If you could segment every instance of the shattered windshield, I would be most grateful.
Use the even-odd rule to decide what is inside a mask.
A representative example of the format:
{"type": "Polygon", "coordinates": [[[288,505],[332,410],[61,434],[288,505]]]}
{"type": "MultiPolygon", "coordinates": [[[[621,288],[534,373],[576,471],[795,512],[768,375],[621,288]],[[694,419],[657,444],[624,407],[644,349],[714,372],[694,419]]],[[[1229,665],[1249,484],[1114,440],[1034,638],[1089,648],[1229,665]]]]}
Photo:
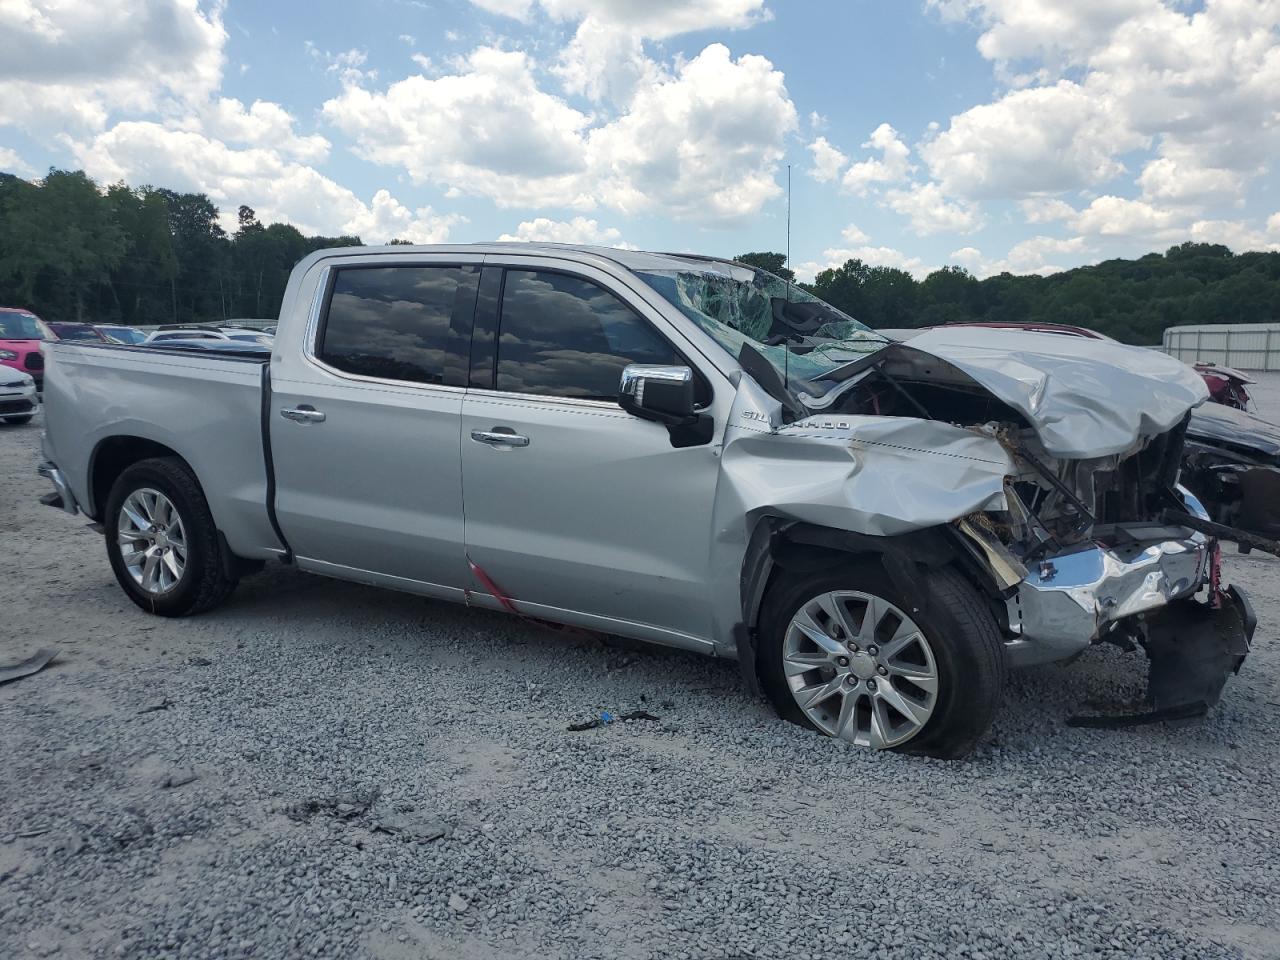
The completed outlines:
{"type": "Polygon", "coordinates": [[[748,342],[775,368],[791,390],[818,396],[826,390],[812,382],[834,368],[881,349],[887,342],[886,338],[797,286],[760,269],[718,261],[710,261],[678,270],[639,271],[640,278],[717,341],[736,358],[748,342]]]}

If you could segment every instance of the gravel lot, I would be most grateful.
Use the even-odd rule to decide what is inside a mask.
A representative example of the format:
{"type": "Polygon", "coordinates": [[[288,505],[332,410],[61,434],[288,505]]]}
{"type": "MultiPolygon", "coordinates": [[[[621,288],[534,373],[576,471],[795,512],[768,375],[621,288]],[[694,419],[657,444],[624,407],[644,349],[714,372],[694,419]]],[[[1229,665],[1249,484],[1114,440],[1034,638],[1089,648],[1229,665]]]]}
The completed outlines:
{"type": "MultiPolygon", "coordinates": [[[[0,689],[0,956],[491,958],[856,957],[1280,957],[1279,658],[1280,560],[1230,555],[1228,577],[1250,589],[1261,621],[1254,653],[1212,717],[1197,725],[1100,732],[1065,728],[1063,718],[1078,710],[1122,709],[1144,686],[1145,659],[1098,648],[1072,664],[1015,674],[994,732],[969,761],[951,763],[864,753],[785,724],[743,693],[734,664],[549,634],[504,617],[302,575],[277,565],[245,583],[226,607],[190,621],[149,618],[127,601],[111,577],[100,538],[75,519],[37,505],[40,419],[25,427],[0,427],[1,661],[56,644],[60,656],[49,669],[0,689]],[[602,711],[647,710],[661,718],[577,733],[565,729],[602,711]]],[[[1264,404],[1280,417],[1280,374],[1263,386],[1264,404]]]]}

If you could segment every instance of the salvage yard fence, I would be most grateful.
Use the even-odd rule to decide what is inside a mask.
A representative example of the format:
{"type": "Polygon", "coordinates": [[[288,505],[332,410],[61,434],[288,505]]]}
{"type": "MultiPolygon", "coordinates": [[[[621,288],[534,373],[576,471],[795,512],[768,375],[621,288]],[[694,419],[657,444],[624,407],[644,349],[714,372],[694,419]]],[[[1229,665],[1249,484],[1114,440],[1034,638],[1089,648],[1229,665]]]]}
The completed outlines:
{"type": "Polygon", "coordinates": [[[1280,323],[1257,324],[1224,324],[1177,326],[1166,329],[1163,336],[1163,351],[1185,362],[1205,361],[1246,370],[1261,371],[1280,371],[1280,323]]]}

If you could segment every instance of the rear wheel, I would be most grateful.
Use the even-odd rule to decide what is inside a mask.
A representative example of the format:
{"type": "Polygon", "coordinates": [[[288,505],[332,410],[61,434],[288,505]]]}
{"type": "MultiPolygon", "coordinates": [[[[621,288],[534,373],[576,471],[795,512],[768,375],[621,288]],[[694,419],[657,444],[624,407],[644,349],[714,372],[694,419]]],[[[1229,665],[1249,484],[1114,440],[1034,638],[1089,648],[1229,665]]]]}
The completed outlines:
{"type": "Polygon", "coordinates": [[[226,571],[220,554],[217,530],[202,491],[187,465],[174,458],[157,458],[139,462],[125,470],[113,486],[106,505],[105,526],[108,555],[117,580],[126,593],[141,608],[157,615],[175,617],[201,612],[222,603],[235,588],[238,578],[226,571]]]}
{"type": "Polygon", "coordinates": [[[2,418],[5,423],[12,425],[21,425],[29,423],[33,418],[34,414],[27,414],[29,415],[12,416],[2,418]]]}
{"type": "Polygon", "coordinates": [[[819,576],[782,573],[771,586],[761,615],[758,669],[763,685],[782,717],[862,746],[952,759],[968,754],[989,727],[999,706],[1005,671],[1003,644],[997,625],[976,590],[953,569],[932,570],[912,597],[905,596],[876,560],[864,560],[819,576]]]}

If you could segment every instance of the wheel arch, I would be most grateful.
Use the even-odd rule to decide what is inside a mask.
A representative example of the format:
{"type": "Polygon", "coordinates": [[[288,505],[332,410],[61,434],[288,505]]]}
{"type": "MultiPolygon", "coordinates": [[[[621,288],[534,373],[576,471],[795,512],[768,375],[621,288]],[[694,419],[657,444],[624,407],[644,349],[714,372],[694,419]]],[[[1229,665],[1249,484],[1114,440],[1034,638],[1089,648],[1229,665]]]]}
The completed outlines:
{"type": "Polygon", "coordinates": [[[760,691],[756,668],[756,634],[764,599],[771,582],[780,570],[801,573],[814,572],[860,557],[874,557],[881,562],[889,576],[908,594],[919,582],[919,578],[930,570],[953,566],[991,602],[998,600],[1000,592],[987,571],[951,525],[943,524],[892,536],[875,536],[767,515],[758,519],[744,553],[740,581],[741,621],[734,631],[741,671],[750,690],[760,691]]]}
{"type": "Polygon", "coordinates": [[[144,460],[156,458],[174,458],[180,461],[198,480],[198,476],[188,460],[175,450],[163,443],[141,436],[122,434],[103,438],[95,446],[89,460],[88,483],[89,501],[85,512],[95,520],[101,522],[105,519],[104,512],[110,492],[117,479],[131,466],[144,460]]]}

